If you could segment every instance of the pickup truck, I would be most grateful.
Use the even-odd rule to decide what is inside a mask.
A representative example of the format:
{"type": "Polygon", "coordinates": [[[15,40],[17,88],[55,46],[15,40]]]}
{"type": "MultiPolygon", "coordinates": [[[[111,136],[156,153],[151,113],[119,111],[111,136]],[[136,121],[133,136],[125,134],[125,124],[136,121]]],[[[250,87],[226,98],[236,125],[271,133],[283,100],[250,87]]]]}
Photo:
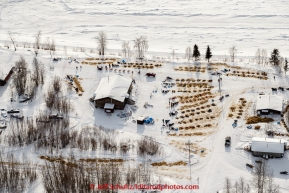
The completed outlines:
{"type": "Polygon", "coordinates": [[[231,137],[229,136],[228,135],[225,139],[225,146],[227,147],[231,145],[231,137]]]}

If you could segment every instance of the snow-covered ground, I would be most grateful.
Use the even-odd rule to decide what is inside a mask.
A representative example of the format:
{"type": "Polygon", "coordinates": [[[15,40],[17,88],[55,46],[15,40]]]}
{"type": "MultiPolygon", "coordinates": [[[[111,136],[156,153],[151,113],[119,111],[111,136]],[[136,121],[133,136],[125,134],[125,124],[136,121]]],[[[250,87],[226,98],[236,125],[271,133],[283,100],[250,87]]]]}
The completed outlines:
{"type": "MultiPolygon", "coordinates": [[[[244,78],[236,76],[222,76],[221,95],[230,94],[220,103],[218,88],[218,76],[211,75],[208,71],[201,73],[182,71],[176,71],[175,68],[188,66],[193,67],[193,63],[188,64],[183,59],[173,63],[164,61],[163,66],[148,70],[141,68],[141,74],[137,73],[137,69],[119,67],[123,76],[133,77],[137,84],[132,97],[136,100],[137,110],[133,112],[129,104],[125,111],[132,111],[132,116],[128,119],[117,117],[123,111],[117,111],[110,116],[106,115],[102,109],[97,109],[89,102],[102,78],[119,72],[103,70],[99,71],[96,66],[88,65],[72,62],[66,59],[53,63],[48,52],[41,50],[37,58],[44,63],[46,70],[44,86],[38,93],[34,101],[27,103],[13,103],[13,107],[21,109],[25,117],[34,117],[45,107],[43,95],[48,88],[51,80],[56,76],[60,76],[63,80],[63,85],[66,85],[65,79],[66,75],[78,75],[82,86],[85,92],[80,97],[73,91],[63,93],[70,99],[74,107],[74,112],[70,114],[71,124],[74,130],[79,130],[86,125],[104,126],[119,131],[117,135],[117,141],[123,138],[131,139],[133,143],[142,136],[154,137],[163,149],[163,153],[158,156],[149,158],[151,162],[165,161],[169,163],[180,161],[188,162],[188,151],[184,150],[186,142],[190,141],[195,144],[196,152],[191,156],[192,184],[199,184],[200,189],[192,192],[209,193],[219,191],[224,188],[224,178],[229,177],[233,182],[243,176],[248,183],[252,180],[252,170],[246,166],[246,162],[254,165],[256,158],[242,149],[249,144],[253,136],[265,137],[265,124],[260,124],[261,130],[247,129],[244,118],[247,115],[254,115],[253,107],[257,97],[260,92],[282,96],[286,102],[289,98],[289,91],[271,93],[271,87],[287,87],[289,79],[286,75],[279,75],[275,69],[270,67],[261,67],[246,60],[232,65],[245,69],[249,68],[268,72],[268,80],[261,80],[254,78],[244,78]],[[167,130],[162,130],[162,119],[169,119],[175,123],[175,127],[181,127],[177,119],[169,117],[169,98],[187,94],[181,93],[162,93],[162,82],[168,76],[177,79],[196,79],[212,80],[212,91],[217,108],[222,110],[219,116],[209,122],[214,127],[195,129],[206,134],[199,136],[167,136],[167,130]],[[246,108],[236,128],[231,127],[235,118],[228,118],[231,106],[238,103],[239,98],[245,98],[249,104],[246,108]],[[152,125],[137,125],[133,120],[140,116],[152,116],[156,122],[152,125]],[[227,135],[232,137],[232,144],[230,148],[224,148],[224,139],[227,135]],[[146,71],[156,73],[156,78],[149,78],[145,76],[146,71]],[[146,102],[154,107],[143,108],[146,102]],[[50,70],[50,66],[54,66],[54,70],[50,70]]],[[[154,55],[164,57],[174,49],[179,53],[183,53],[186,47],[198,44],[203,55],[207,45],[211,46],[214,55],[228,55],[228,48],[233,45],[237,46],[239,56],[252,56],[258,48],[266,48],[268,53],[274,48],[278,48],[284,57],[289,50],[287,45],[288,39],[288,1],[240,1],[236,0],[178,1],[174,0],[164,1],[148,0],[144,1],[118,0],[113,1],[73,0],[40,0],[36,2],[32,0],[3,0],[0,5],[0,78],[8,72],[22,54],[30,66],[34,56],[32,48],[20,48],[15,52],[2,46],[8,43],[7,31],[10,31],[19,47],[26,42],[32,44],[38,29],[43,32],[42,40],[44,43],[47,37],[54,38],[58,49],[56,56],[64,58],[63,45],[68,47],[68,56],[73,56],[80,62],[88,57],[99,57],[89,51],[97,46],[95,38],[100,30],[106,31],[108,38],[108,49],[115,57],[120,51],[122,41],[133,40],[136,36],[147,35],[149,42],[149,59],[153,59],[154,55]],[[86,47],[86,52],[74,52],[73,47],[86,47]]],[[[172,167],[159,167],[153,172],[162,176],[164,183],[189,185],[190,171],[189,166],[174,166],[172,167]]],[[[289,192],[288,176],[280,175],[280,171],[289,170],[289,155],[287,151],[282,159],[270,159],[269,163],[274,172],[274,181],[281,186],[281,192],[289,192]]],[[[11,152],[17,155],[24,153],[36,162],[43,163],[40,159],[41,152],[35,152],[32,147],[11,148],[2,142],[1,146],[6,153],[11,152]]],[[[6,86],[0,88],[0,108],[11,109],[10,96],[11,80],[6,86]]],[[[109,158],[123,156],[119,154],[114,155],[98,151],[94,154],[90,152],[84,152],[77,154],[77,158],[98,157],[109,158]]],[[[134,150],[124,158],[136,164],[142,163],[142,158],[138,157],[134,150]]],[[[276,131],[283,133],[285,129],[277,123],[281,117],[276,116],[273,125],[276,131]]],[[[41,182],[37,183],[37,187],[29,192],[43,192],[41,182]]],[[[70,149],[64,149],[61,153],[65,157],[70,149]]],[[[168,90],[178,90],[176,85],[168,90]]],[[[182,134],[183,130],[171,133],[182,134]]],[[[206,62],[202,61],[202,67],[206,67],[206,62]]],[[[7,129],[3,131],[2,136],[9,128],[9,122],[7,129]]],[[[181,103],[175,109],[180,109],[181,103]]],[[[185,192],[183,189],[175,192],[185,192]]]]}
{"type": "Polygon", "coordinates": [[[151,51],[162,52],[170,52],[175,48],[177,53],[184,53],[187,46],[199,45],[203,55],[207,45],[210,45],[215,55],[228,55],[228,48],[236,44],[238,51],[238,55],[253,56],[258,48],[266,48],[268,53],[275,48],[279,48],[281,55],[286,55],[289,50],[287,45],[288,39],[288,1],[268,1],[258,0],[254,1],[236,0],[208,0],[204,1],[178,0],[144,0],[140,1],[132,0],[111,0],[107,1],[97,0],[40,0],[36,2],[32,0],[2,0],[0,6],[0,41],[7,41],[7,31],[11,31],[17,41],[34,43],[34,37],[38,30],[43,31],[43,37],[53,37],[56,41],[57,45],[66,46],[96,48],[95,38],[99,31],[104,31],[108,34],[109,49],[120,49],[122,41],[132,40],[141,35],[147,35],[151,51]]]}
{"type": "MultiPolygon", "coordinates": [[[[241,97],[246,99],[249,105],[245,111],[248,115],[253,115],[253,106],[259,93],[272,94],[270,87],[287,86],[288,77],[284,76],[276,76],[273,69],[269,67],[265,70],[270,72],[267,80],[261,80],[254,78],[244,78],[233,76],[222,76],[221,93],[231,95],[224,98],[223,102],[219,102],[218,81],[218,76],[214,76],[209,73],[200,73],[181,71],[175,71],[174,68],[189,65],[184,62],[174,63],[166,63],[161,67],[150,70],[142,69],[140,75],[135,68],[133,74],[127,72],[128,68],[120,67],[122,75],[135,78],[137,86],[133,93],[138,109],[132,112],[132,116],[128,119],[117,117],[122,111],[117,110],[111,116],[107,116],[102,109],[96,109],[88,100],[94,93],[102,77],[110,76],[119,72],[106,70],[98,71],[96,66],[84,65],[79,69],[80,64],[63,60],[53,63],[45,51],[41,51],[38,57],[45,65],[46,70],[45,83],[42,89],[44,93],[54,75],[63,78],[63,85],[66,75],[78,75],[82,86],[85,91],[82,96],[78,96],[74,91],[68,92],[66,96],[72,101],[75,110],[71,115],[71,121],[76,130],[80,130],[83,126],[88,125],[104,126],[119,131],[118,138],[129,138],[135,141],[141,136],[152,136],[162,145],[163,153],[159,156],[150,158],[151,162],[165,161],[169,163],[180,161],[188,162],[188,152],[180,149],[176,143],[183,144],[189,141],[198,145],[197,151],[191,156],[192,184],[199,184],[200,188],[197,192],[214,192],[223,188],[224,178],[229,176],[233,181],[242,176],[249,182],[252,177],[252,170],[246,168],[245,163],[254,163],[255,158],[243,150],[244,146],[248,145],[254,135],[265,137],[264,129],[265,125],[261,123],[261,130],[247,129],[242,116],[236,128],[232,127],[233,118],[228,118],[230,106],[237,103],[241,97]],[[195,136],[187,137],[167,136],[166,129],[162,132],[162,119],[169,119],[175,123],[175,127],[180,127],[178,120],[170,118],[168,104],[169,98],[185,94],[171,92],[164,94],[160,91],[164,89],[161,82],[168,76],[176,78],[212,79],[213,92],[218,109],[222,110],[213,129],[203,128],[195,131],[203,131],[206,136],[195,136]],[[156,121],[153,125],[138,125],[132,121],[139,116],[152,116],[156,121]],[[225,136],[232,136],[232,144],[230,148],[224,148],[224,140],[225,136]],[[145,72],[153,72],[157,74],[155,78],[149,78],[145,76],[145,72]],[[143,108],[145,101],[154,107],[143,108]],[[54,70],[49,70],[49,66],[54,66],[54,70]],[[204,157],[200,149],[204,149],[204,157]],[[272,79],[275,74],[276,80],[272,79]],[[157,90],[156,94],[152,90],[157,90]],[[122,73],[125,68],[126,72],[122,73]]],[[[189,184],[189,166],[176,166],[170,170],[159,168],[155,172],[163,175],[166,183],[177,184],[189,184]]],[[[20,48],[17,52],[5,49],[0,49],[1,69],[4,73],[9,70],[15,61],[22,55],[30,63],[34,57],[32,53],[20,48]]],[[[278,174],[282,170],[288,170],[289,155],[287,151],[283,159],[275,159],[268,161],[275,172],[275,181],[285,193],[289,188],[287,178],[278,174]]],[[[34,102],[25,104],[14,102],[13,107],[22,109],[24,117],[34,117],[44,105],[43,93],[39,92],[34,102]]],[[[11,80],[8,86],[1,87],[1,108],[11,109],[10,98],[11,80]]],[[[34,153],[33,148],[8,148],[3,143],[2,147],[6,147],[6,152],[15,152],[20,155],[23,151],[38,161],[41,152],[34,153]]],[[[137,157],[133,150],[125,159],[142,163],[142,158],[137,157]]],[[[288,91],[278,92],[272,93],[282,96],[285,101],[289,99],[288,91]]],[[[78,158],[94,157],[90,152],[77,154],[78,158]]],[[[107,158],[113,156],[108,153],[97,152],[97,156],[107,158]]],[[[246,68],[259,68],[258,66],[245,63],[239,63],[246,68]]],[[[284,129],[274,122],[277,131],[283,133],[284,129]]],[[[78,53],[80,61],[85,59],[85,53],[78,53]]],[[[62,155],[67,155],[68,150],[62,150],[62,155]]],[[[127,104],[126,111],[131,111],[131,107],[127,104]]],[[[123,157],[118,153],[115,157],[123,157]]],[[[180,104],[174,109],[179,110],[180,104]]],[[[175,85],[170,90],[177,89],[175,85]]],[[[183,133],[179,131],[175,134],[183,133]]],[[[181,145],[181,149],[186,147],[181,145]]],[[[277,122],[281,119],[276,118],[277,122]]]]}

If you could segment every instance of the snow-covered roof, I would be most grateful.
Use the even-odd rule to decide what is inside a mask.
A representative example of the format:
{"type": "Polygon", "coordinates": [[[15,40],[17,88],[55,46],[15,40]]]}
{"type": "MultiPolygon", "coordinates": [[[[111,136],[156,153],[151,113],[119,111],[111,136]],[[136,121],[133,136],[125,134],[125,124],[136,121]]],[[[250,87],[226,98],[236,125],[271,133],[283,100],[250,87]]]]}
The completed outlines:
{"type": "Polygon", "coordinates": [[[137,121],[143,121],[145,119],[143,118],[145,117],[141,116],[137,118],[137,121]]]}
{"type": "Polygon", "coordinates": [[[256,110],[271,109],[271,110],[280,111],[281,113],[282,109],[283,100],[281,96],[271,95],[259,95],[257,99],[256,108],[256,110]]]}
{"type": "Polygon", "coordinates": [[[114,104],[110,103],[105,103],[104,108],[105,109],[114,109],[114,104]]]}
{"type": "Polygon", "coordinates": [[[284,153],[284,144],[286,141],[282,139],[266,138],[253,137],[252,140],[252,145],[251,150],[255,152],[260,152],[277,153],[284,153]]]}
{"type": "Polygon", "coordinates": [[[128,95],[128,91],[132,82],[132,79],[129,77],[127,77],[119,75],[114,75],[110,76],[102,78],[94,94],[94,100],[96,100],[108,97],[111,98],[115,99],[115,100],[123,102],[128,95]]]}

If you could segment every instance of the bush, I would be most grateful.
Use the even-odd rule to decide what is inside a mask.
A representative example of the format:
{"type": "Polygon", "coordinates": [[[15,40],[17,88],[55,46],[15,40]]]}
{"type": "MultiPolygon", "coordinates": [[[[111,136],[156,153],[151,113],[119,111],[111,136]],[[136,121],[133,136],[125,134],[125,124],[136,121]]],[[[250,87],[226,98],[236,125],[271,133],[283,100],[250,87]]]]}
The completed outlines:
{"type": "Polygon", "coordinates": [[[142,139],[138,141],[138,155],[143,156],[148,155],[152,155],[150,156],[157,154],[160,150],[160,146],[156,141],[154,138],[144,137],[142,139]]]}
{"type": "Polygon", "coordinates": [[[246,124],[250,124],[263,123],[267,123],[275,121],[273,120],[275,119],[265,117],[263,118],[262,118],[258,116],[251,116],[253,117],[249,117],[246,122],[246,124]]]}
{"type": "Polygon", "coordinates": [[[257,125],[253,128],[256,130],[258,130],[262,127],[258,125],[257,125]]]}

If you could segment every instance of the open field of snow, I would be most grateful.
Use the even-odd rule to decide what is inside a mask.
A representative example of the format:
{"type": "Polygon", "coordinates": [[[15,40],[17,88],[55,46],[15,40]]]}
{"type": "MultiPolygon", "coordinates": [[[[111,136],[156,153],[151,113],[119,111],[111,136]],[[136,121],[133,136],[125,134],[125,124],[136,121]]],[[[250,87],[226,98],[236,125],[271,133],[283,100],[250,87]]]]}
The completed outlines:
{"type": "Polygon", "coordinates": [[[201,54],[204,54],[206,46],[210,44],[214,55],[228,55],[228,48],[235,44],[238,49],[238,55],[253,56],[258,48],[266,48],[268,53],[274,48],[278,48],[282,56],[287,56],[289,50],[287,45],[289,29],[287,25],[289,21],[288,9],[289,1],[264,1],[258,0],[254,1],[240,0],[208,0],[204,1],[176,0],[144,0],[140,1],[132,0],[111,0],[107,1],[95,0],[41,0],[36,2],[32,0],[3,0],[0,5],[0,41],[7,41],[7,31],[11,31],[17,41],[33,43],[35,35],[39,29],[43,32],[43,37],[53,37],[56,41],[57,45],[66,46],[96,48],[95,38],[100,30],[107,33],[109,42],[108,49],[121,49],[121,42],[134,39],[141,35],[147,35],[149,42],[149,51],[160,52],[170,52],[175,48],[177,53],[184,53],[186,46],[200,45],[201,54]]]}

